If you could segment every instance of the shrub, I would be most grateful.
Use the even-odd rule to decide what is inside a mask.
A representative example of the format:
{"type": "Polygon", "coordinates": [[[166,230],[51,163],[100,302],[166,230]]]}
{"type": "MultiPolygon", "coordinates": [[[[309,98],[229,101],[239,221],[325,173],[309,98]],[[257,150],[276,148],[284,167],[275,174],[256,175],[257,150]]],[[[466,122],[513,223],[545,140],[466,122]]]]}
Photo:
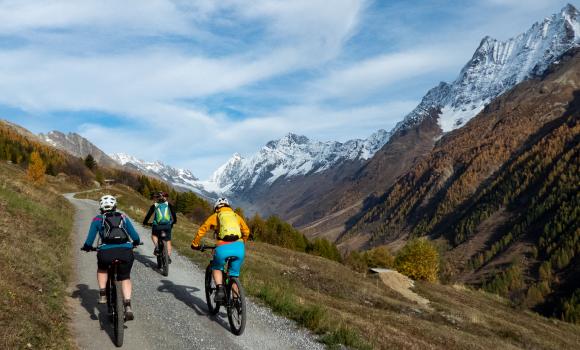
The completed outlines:
{"type": "Polygon", "coordinates": [[[394,263],[394,258],[390,252],[387,247],[378,247],[370,250],[366,253],[367,257],[367,263],[369,267],[392,267],[394,263]]]}
{"type": "Polygon", "coordinates": [[[436,281],[439,269],[439,255],[435,246],[429,241],[423,238],[410,240],[398,253],[395,260],[395,268],[401,273],[413,279],[417,280],[436,281]]]}

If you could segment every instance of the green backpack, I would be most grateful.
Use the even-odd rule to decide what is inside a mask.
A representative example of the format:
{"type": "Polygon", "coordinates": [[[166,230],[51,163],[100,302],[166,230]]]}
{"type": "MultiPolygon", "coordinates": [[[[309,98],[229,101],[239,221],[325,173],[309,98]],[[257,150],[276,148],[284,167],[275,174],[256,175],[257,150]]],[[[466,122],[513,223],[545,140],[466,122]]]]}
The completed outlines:
{"type": "Polygon", "coordinates": [[[172,219],[171,214],[168,203],[164,202],[165,203],[156,203],[155,206],[155,214],[153,222],[153,225],[168,225],[172,223],[172,219]]]}

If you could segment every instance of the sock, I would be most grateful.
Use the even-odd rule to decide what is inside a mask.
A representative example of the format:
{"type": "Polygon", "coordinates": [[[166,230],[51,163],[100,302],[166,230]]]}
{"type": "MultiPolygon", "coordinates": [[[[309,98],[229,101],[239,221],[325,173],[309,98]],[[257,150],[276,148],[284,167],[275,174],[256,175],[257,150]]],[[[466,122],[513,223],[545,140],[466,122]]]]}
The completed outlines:
{"type": "Polygon", "coordinates": [[[124,299],[124,306],[131,306],[131,301],[130,299],[126,299],[125,301],[124,299]]]}
{"type": "Polygon", "coordinates": [[[99,295],[101,296],[105,296],[106,294],[106,289],[100,289],[99,291],[99,295]]]}

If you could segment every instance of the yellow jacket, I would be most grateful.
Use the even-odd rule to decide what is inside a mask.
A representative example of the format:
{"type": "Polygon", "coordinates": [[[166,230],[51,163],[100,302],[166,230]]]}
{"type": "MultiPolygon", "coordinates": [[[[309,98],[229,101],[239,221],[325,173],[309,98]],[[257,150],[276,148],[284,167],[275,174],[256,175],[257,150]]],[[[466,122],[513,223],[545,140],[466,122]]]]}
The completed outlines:
{"type": "MultiPolygon", "coordinates": [[[[229,207],[222,207],[210,216],[206,220],[200,227],[195,237],[192,242],[192,246],[199,247],[202,237],[210,230],[219,231],[218,225],[219,225],[217,213],[221,211],[234,211],[229,207]]],[[[243,241],[246,242],[248,239],[250,232],[249,228],[241,216],[236,215],[239,223],[243,241]]]]}

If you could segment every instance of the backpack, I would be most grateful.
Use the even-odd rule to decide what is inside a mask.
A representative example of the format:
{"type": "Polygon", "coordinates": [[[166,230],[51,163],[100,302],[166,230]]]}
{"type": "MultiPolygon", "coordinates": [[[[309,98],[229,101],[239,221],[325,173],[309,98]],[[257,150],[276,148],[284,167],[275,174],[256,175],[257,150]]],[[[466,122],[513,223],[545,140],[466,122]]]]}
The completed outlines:
{"type": "Polygon", "coordinates": [[[240,226],[237,215],[235,212],[228,210],[217,212],[219,229],[218,234],[218,239],[225,241],[235,241],[239,240],[242,236],[240,226]]]}
{"type": "Polygon", "coordinates": [[[103,221],[104,231],[102,239],[102,242],[106,244],[121,244],[125,243],[129,241],[129,236],[127,231],[124,226],[124,220],[122,214],[118,212],[108,212],[103,214],[103,221]]]}
{"type": "Polygon", "coordinates": [[[168,202],[163,202],[165,203],[156,203],[155,206],[155,213],[153,223],[153,225],[168,225],[172,223],[172,219],[168,202]]]}

